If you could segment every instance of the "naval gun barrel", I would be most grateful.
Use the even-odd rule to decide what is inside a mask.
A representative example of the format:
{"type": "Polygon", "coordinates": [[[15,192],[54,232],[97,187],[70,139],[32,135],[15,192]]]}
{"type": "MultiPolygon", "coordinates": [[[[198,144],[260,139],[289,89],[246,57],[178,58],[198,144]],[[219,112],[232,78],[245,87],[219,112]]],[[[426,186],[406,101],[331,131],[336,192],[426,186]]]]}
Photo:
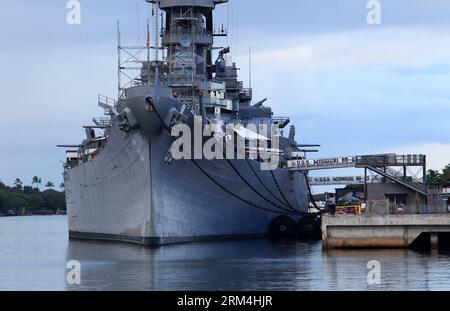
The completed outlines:
{"type": "Polygon", "coordinates": [[[265,98],[264,99],[258,102],[252,106],[250,107],[253,108],[257,108],[262,107],[264,103],[269,99],[265,98]]]}

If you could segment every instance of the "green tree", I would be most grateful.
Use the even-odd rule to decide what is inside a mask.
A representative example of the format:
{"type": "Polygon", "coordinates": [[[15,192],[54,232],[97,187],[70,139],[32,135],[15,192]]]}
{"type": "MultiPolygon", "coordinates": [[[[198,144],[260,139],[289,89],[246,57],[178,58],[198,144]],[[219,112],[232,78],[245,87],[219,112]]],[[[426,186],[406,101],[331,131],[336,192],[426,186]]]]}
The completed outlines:
{"type": "Polygon", "coordinates": [[[450,164],[448,165],[443,169],[442,178],[442,183],[444,184],[450,182],[450,164]]]}
{"type": "Polygon", "coordinates": [[[32,180],[31,184],[34,185],[35,185],[36,189],[39,189],[39,185],[42,183],[42,179],[39,177],[38,176],[34,176],[32,179],[32,180]]]}
{"type": "Polygon", "coordinates": [[[16,178],[14,182],[14,185],[17,190],[22,190],[23,186],[23,182],[18,178],[16,178]]]}
{"type": "Polygon", "coordinates": [[[442,182],[442,174],[438,172],[440,171],[434,170],[428,170],[427,177],[428,184],[440,185],[442,182]]]}
{"type": "Polygon", "coordinates": [[[5,214],[8,212],[9,204],[9,198],[6,192],[2,189],[0,189],[0,212],[1,214],[5,214]]]}
{"type": "Polygon", "coordinates": [[[23,192],[28,193],[32,192],[34,190],[32,186],[24,186],[23,188],[23,192]]]}
{"type": "Polygon", "coordinates": [[[52,189],[50,189],[43,192],[42,193],[43,199],[45,200],[46,206],[47,208],[53,210],[51,211],[55,212],[59,209],[60,210],[65,210],[66,208],[65,196],[63,192],[59,192],[52,189]]]}
{"type": "MultiPolygon", "coordinates": [[[[25,211],[32,214],[38,210],[47,210],[49,211],[66,210],[65,193],[50,189],[46,190],[42,192],[38,189],[31,186],[23,186],[23,184],[19,178],[17,178],[14,183],[14,187],[10,187],[0,182],[0,214],[8,215],[11,210],[15,212],[18,215],[25,211]],[[21,191],[18,191],[19,187],[21,191]]],[[[40,177],[36,179],[34,184],[38,185],[40,177]]]]}
{"type": "Polygon", "coordinates": [[[45,209],[46,207],[46,203],[42,195],[38,194],[31,194],[28,198],[28,199],[30,203],[30,211],[33,212],[37,210],[45,209]]]}
{"type": "Polygon", "coordinates": [[[9,207],[14,210],[18,213],[24,208],[26,209],[30,207],[30,204],[26,197],[27,196],[22,193],[19,193],[15,192],[17,193],[12,193],[12,194],[9,201],[9,207]]]}
{"type": "Polygon", "coordinates": [[[36,185],[37,188],[38,186],[39,177],[38,176],[34,176],[32,179],[31,185],[36,185]]]}
{"type": "Polygon", "coordinates": [[[55,187],[53,182],[50,182],[50,181],[46,183],[45,188],[50,189],[54,188],[55,187]]]}

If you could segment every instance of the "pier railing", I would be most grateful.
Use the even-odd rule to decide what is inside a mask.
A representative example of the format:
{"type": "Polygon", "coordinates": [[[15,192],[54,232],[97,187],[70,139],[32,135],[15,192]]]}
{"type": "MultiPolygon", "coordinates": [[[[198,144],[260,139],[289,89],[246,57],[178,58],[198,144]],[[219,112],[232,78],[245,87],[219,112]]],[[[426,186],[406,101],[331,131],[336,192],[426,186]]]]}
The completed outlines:
{"type": "Polygon", "coordinates": [[[388,200],[372,200],[367,202],[367,206],[363,212],[363,214],[368,215],[380,215],[378,216],[393,215],[416,214],[416,215],[427,214],[444,214],[449,213],[447,206],[438,200],[429,201],[428,204],[399,205],[391,202],[388,200]]]}

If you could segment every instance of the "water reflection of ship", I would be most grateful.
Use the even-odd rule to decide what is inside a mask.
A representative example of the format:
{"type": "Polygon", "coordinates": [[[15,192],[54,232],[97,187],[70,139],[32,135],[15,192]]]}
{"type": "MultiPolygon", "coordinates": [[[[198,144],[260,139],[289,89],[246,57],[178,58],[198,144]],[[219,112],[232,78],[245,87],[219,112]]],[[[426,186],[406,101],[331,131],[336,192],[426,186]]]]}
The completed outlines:
{"type": "Polygon", "coordinates": [[[67,261],[77,259],[81,265],[81,286],[67,286],[67,290],[118,290],[122,289],[131,290],[239,290],[302,289],[313,288],[316,270],[313,266],[320,267],[315,261],[310,259],[306,254],[320,253],[320,243],[311,244],[290,242],[282,243],[276,243],[266,240],[250,240],[213,243],[185,244],[155,248],[142,248],[134,245],[78,241],[71,241],[68,246],[67,261]]]}
{"type": "Polygon", "coordinates": [[[320,242],[310,243],[291,241],[273,243],[267,240],[251,240],[214,243],[186,244],[169,246],[161,248],[143,248],[134,245],[78,241],[71,241],[68,246],[67,261],[75,259],[81,262],[81,286],[67,286],[67,290],[257,290],[402,290],[406,289],[421,290],[447,290],[449,285],[448,271],[443,268],[443,264],[447,265],[450,253],[446,251],[435,252],[393,249],[381,250],[323,250],[320,242]],[[376,259],[381,265],[381,284],[373,286],[367,284],[368,263],[376,259]]]}

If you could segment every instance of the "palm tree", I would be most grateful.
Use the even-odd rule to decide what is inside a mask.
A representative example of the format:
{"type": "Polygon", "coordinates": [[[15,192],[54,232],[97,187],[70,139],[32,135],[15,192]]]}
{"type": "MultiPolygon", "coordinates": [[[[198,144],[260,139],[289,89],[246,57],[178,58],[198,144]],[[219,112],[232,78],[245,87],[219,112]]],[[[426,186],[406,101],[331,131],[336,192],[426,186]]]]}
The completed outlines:
{"type": "Polygon", "coordinates": [[[42,179],[40,178],[38,178],[37,181],[38,187],[37,187],[39,190],[39,186],[42,182],[42,179]]]}
{"type": "Polygon", "coordinates": [[[50,181],[46,183],[45,187],[48,189],[54,188],[55,187],[53,182],[50,182],[50,181]]]}
{"type": "Polygon", "coordinates": [[[32,179],[31,185],[36,185],[37,186],[38,185],[39,177],[38,176],[34,176],[32,179]]]}
{"type": "Polygon", "coordinates": [[[442,174],[440,173],[436,170],[429,170],[427,176],[428,183],[431,184],[440,185],[442,182],[442,174]]]}
{"type": "Polygon", "coordinates": [[[65,189],[65,184],[63,183],[61,183],[59,187],[60,187],[61,191],[63,189],[65,189]]]}
{"type": "Polygon", "coordinates": [[[14,182],[14,186],[19,190],[21,190],[23,187],[23,182],[18,178],[16,178],[14,182]]]}

